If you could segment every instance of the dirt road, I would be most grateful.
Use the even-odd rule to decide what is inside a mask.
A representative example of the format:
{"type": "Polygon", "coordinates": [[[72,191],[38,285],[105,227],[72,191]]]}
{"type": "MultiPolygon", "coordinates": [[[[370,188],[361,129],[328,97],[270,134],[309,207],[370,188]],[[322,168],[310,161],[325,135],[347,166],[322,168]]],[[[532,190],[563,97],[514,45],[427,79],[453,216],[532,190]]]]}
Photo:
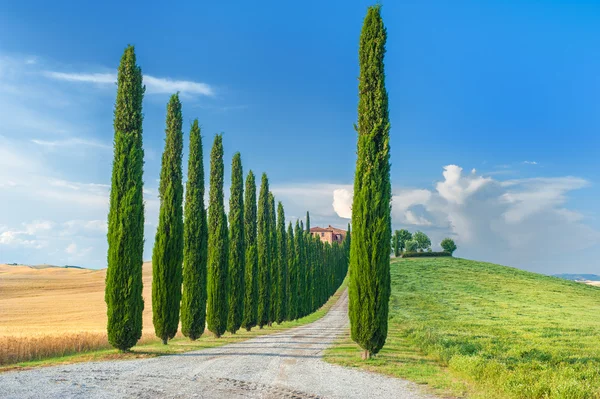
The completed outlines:
{"type": "Polygon", "coordinates": [[[329,364],[321,360],[321,354],[347,326],[347,291],[325,317],[311,324],[276,334],[259,337],[243,342],[206,350],[146,359],[82,363],[0,374],[0,398],[196,398],[219,399],[252,398],[288,398],[292,399],[337,398],[415,398],[419,399],[432,398],[419,392],[414,384],[398,379],[329,364]]]}

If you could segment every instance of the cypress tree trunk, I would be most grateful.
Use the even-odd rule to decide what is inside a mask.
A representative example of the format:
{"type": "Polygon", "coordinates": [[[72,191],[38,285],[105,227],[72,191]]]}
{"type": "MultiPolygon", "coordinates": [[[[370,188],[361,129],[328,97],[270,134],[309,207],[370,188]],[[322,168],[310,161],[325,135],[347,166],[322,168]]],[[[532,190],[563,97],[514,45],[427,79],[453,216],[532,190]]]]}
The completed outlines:
{"type": "Polygon", "coordinates": [[[285,215],[284,208],[281,202],[278,202],[277,215],[277,230],[278,260],[278,277],[277,306],[276,319],[277,323],[281,323],[287,318],[287,305],[286,301],[287,287],[287,242],[285,222],[285,215]]]}
{"type": "Polygon", "coordinates": [[[153,251],[153,273],[152,288],[153,322],[156,336],[162,339],[163,344],[175,336],[179,322],[182,276],[183,246],[183,208],[182,159],[183,141],[181,105],[178,94],[173,94],[167,106],[166,137],[162,161],[159,189],[160,205],[159,219],[153,251]]]}
{"type": "Polygon", "coordinates": [[[360,69],[359,86],[357,163],[355,174],[352,216],[353,235],[351,245],[349,292],[349,311],[352,339],[364,349],[367,357],[377,353],[385,343],[388,326],[388,311],[390,291],[391,211],[390,205],[391,195],[389,153],[389,133],[388,96],[385,88],[384,61],[386,33],[380,13],[380,6],[373,6],[368,9],[363,26],[360,39],[359,56],[360,69]]]}
{"type": "Polygon", "coordinates": [[[225,332],[227,325],[227,315],[228,309],[227,298],[228,242],[228,230],[227,221],[224,209],[223,186],[224,170],[222,136],[216,134],[211,153],[211,162],[209,196],[209,212],[208,217],[209,235],[208,248],[207,323],[208,329],[218,338],[225,332]]]}
{"type": "Polygon", "coordinates": [[[244,306],[244,298],[245,250],[244,218],[243,173],[240,152],[233,156],[232,166],[231,189],[229,214],[230,232],[229,265],[229,311],[228,316],[227,331],[233,334],[240,328],[242,322],[244,306]]]}
{"type": "Polygon", "coordinates": [[[114,113],[114,154],[108,220],[108,249],[107,258],[108,266],[105,284],[105,299],[108,319],[107,326],[108,341],[114,347],[124,351],[135,345],[142,333],[142,316],[144,305],[142,294],[142,272],[144,239],[143,164],[144,154],[142,144],[142,102],[145,89],[142,83],[142,73],[140,67],[136,65],[136,58],[133,45],[125,49],[118,68],[117,91],[114,113]]]}
{"type": "Polygon", "coordinates": [[[258,203],[258,217],[257,224],[258,230],[257,234],[258,256],[258,292],[257,321],[260,328],[269,323],[270,309],[270,285],[271,281],[270,274],[271,269],[270,256],[270,231],[269,192],[269,185],[267,175],[263,173],[258,203]]]}
{"type": "Polygon", "coordinates": [[[206,300],[207,264],[208,232],[204,199],[205,186],[204,181],[203,153],[202,140],[197,118],[193,123],[190,132],[190,150],[188,164],[188,179],[186,184],[185,203],[183,285],[181,312],[182,334],[192,340],[199,338],[204,333],[206,318],[206,300]]]}
{"type": "Polygon", "coordinates": [[[287,276],[285,301],[287,301],[286,310],[286,320],[294,320],[296,317],[295,302],[296,304],[295,291],[295,287],[297,286],[295,262],[294,241],[294,235],[291,220],[288,225],[287,238],[287,244],[286,248],[287,276]]]}
{"type": "Polygon", "coordinates": [[[275,200],[273,194],[269,191],[269,226],[270,258],[271,270],[270,274],[271,278],[270,303],[269,321],[267,325],[271,326],[276,319],[277,307],[277,301],[279,289],[278,283],[279,285],[278,276],[279,272],[278,257],[277,232],[276,217],[275,200]]]}
{"type": "Polygon", "coordinates": [[[251,170],[248,174],[246,181],[244,207],[244,217],[246,244],[245,267],[245,280],[244,307],[242,327],[249,331],[253,327],[257,325],[257,307],[258,285],[258,263],[257,240],[257,218],[256,189],[255,176],[251,170]]]}

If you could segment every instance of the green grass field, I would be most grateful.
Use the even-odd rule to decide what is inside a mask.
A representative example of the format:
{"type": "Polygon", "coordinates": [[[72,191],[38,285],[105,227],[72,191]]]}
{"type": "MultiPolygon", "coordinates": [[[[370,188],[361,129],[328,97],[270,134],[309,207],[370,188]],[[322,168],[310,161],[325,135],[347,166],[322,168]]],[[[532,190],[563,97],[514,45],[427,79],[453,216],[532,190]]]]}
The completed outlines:
{"type": "Polygon", "coordinates": [[[472,398],[600,398],[600,288],[487,263],[451,258],[393,259],[391,268],[392,282],[392,296],[390,304],[390,328],[386,346],[374,360],[361,361],[358,347],[346,336],[326,354],[326,361],[363,368],[409,379],[424,384],[437,393],[472,398]]]}

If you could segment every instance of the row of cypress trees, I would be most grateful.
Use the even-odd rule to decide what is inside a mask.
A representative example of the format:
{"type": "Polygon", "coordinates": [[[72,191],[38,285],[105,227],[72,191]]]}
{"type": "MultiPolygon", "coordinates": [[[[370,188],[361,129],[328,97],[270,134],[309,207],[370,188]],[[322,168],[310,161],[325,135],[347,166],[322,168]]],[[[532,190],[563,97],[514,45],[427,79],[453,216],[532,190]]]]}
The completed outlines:
{"type": "MultiPolygon", "coordinates": [[[[180,320],[183,334],[194,341],[202,335],[206,326],[217,338],[226,332],[235,333],[239,328],[251,329],[302,317],[318,309],[335,291],[345,277],[348,265],[350,238],[343,244],[326,244],[310,234],[310,218],[307,211],[306,230],[300,220],[286,227],[284,207],[270,191],[267,175],[263,173],[257,202],[255,176],[250,170],[244,183],[241,153],[233,155],[229,215],[224,212],[224,169],[222,136],[216,134],[210,155],[210,177],[208,213],[204,203],[205,188],[202,139],[198,121],[194,119],[190,131],[190,146],[184,208],[182,161],[183,144],[182,109],[178,94],[173,94],[167,105],[165,148],[162,157],[159,190],[160,204],[159,219],[152,256],[153,272],[152,294],[153,320],[156,335],[166,344],[177,332],[180,320]]],[[[143,197],[142,98],[145,90],[133,47],[129,46],[124,52],[118,72],[118,84],[114,123],[115,132],[113,169],[110,201],[108,239],[108,266],[105,296],[107,305],[109,342],[118,349],[128,350],[141,338],[144,302],[142,296],[142,270],[144,211],[143,197]]]]}

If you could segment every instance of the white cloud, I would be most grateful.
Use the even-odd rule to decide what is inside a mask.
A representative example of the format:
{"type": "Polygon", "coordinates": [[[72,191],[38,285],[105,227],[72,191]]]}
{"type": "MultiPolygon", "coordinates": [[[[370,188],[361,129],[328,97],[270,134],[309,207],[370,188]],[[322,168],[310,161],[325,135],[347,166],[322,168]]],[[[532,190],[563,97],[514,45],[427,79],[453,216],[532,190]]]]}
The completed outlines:
{"type": "Polygon", "coordinates": [[[78,138],[67,138],[69,139],[55,140],[51,141],[38,139],[32,139],[31,142],[40,146],[45,147],[50,149],[54,149],[60,147],[77,147],[84,146],[95,147],[105,149],[109,149],[113,148],[110,145],[98,142],[97,141],[78,138]]]}
{"type": "MultiPolygon", "coordinates": [[[[153,94],[171,94],[177,92],[183,93],[181,94],[211,96],[215,95],[214,90],[210,85],[205,83],[183,80],[176,80],[168,78],[160,78],[149,75],[143,75],[143,82],[146,87],[146,93],[153,94]]],[[[115,84],[118,76],[114,73],[70,73],[51,71],[46,71],[42,74],[48,78],[70,82],[74,82],[89,83],[101,85],[115,84]]]]}
{"type": "Polygon", "coordinates": [[[339,217],[347,219],[351,219],[352,215],[352,207],[353,195],[349,190],[345,189],[335,189],[333,192],[333,201],[332,205],[334,210],[339,217]]]}
{"type": "Polygon", "coordinates": [[[459,204],[463,204],[467,198],[486,184],[492,181],[491,178],[485,178],[480,176],[476,176],[473,172],[469,177],[462,177],[462,168],[456,165],[446,165],[443,174],[445,181],[437,183],[436,188],[440,196],[449,202],[459,204]]]}
{"type": "Polygon", "coordinates": [[[71,243],[66,247],[65,252],[70,255],[74,255],[77,251],[77,246],[75,243],[71,243]]]}
{"type": "Polygon", "coordinates": [[[534,165],[538,165],[538,162],[534,161],[523,161],[523,164],[534,165]]]}

